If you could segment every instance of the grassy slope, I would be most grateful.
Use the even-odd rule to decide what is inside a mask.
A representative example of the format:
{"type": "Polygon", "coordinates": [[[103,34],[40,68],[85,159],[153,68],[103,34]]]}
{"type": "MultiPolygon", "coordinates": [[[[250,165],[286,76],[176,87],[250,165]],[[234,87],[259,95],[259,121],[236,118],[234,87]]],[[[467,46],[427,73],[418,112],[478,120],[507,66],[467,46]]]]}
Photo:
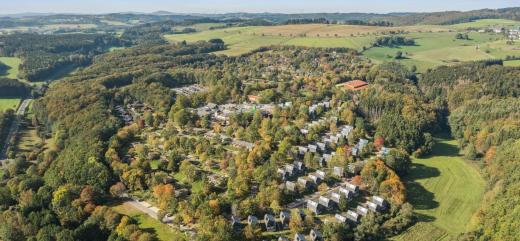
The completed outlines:
{"type": "Polygon", "coordinates": [[[10,68],[5,76],[6,77],[14,79],[17,79],[19,68],[20,63],[21,65],[21,59],[17,57],[0,57],[0,62],[1,62],[9,66],[10,68]]]}
{"type": "Polygon", "coordinates": [[[452,25],[453,28],[458,29],[466,29],[471,27],[476,28],[481,28],[497,26],[497,25],[504,26],[516,26],[520,25],[518,21],[503,19],[481,19],[483,20],[479,20],[471,22],[452,25]]]}
{"type": "Polygon", "coordinates": [[[362,26],[348,25],[305,24],[307,25],[290,25],[266,26],[238,27],[214,30],[205,31],[189,34],[166,35],[167,39],[174,42],[186,40],[188,42],[192,42],[202,40],[208,40],[214,38],[220,38],[224,40],[228,46],[228,50],[222,51],[221,54],[236,55],[242,54],[262,46],[282,44],[283,45],[291,45],[315,47],[346,47],[360,50],[364,46],[369,46],[375,37],[375,33],[390,31],[402,30],[414,32],[426,29],[436,32],[449,30],[443,26],[417,26],[395,27],[362,26]]]}
{"type": "Polygon", "coordinates": [[[121,204],[111,207],[117,212],[131,217],[137,221],[140,228],[156,234],[159,240],[164,241],[181,240],[183,239],[176,239],[176,237],[183,237],[184,235],[176,232],[166,225],[156,220],[134,208],[130,205],[124,204],[121,204]]]}
{"type": "Polygon", "coordinates": [[[511,61],[506,61],[504,62],[504,66],[516,67],[520,66],[520,60],[513,60],[511,61]]]}
{"type": "Polygon", "coordinates": [[[4,111],[10,108],[11,109],[16,110],[20,102],[20,99],[14,98],[2,98],[4,99],[0,99],[0,111],[4,111]]]}
{"type": "Polygon", "coordinates": [[[499,25],[504,26],[519,26],[520,22],[498,19],[488,19],[468,23],[444,26],[422,25],[415,26],[393,27],[313,24],[301,25],[260,26],[246,27],[238,27],[203,31],[191,34],[167,35],[166,38],[172,42],[185,40],[190,42],[215,38],[222,38],[229,48],[219,53],[230,55],[237,55],[242,54],[262,46],[273,45],[290,45],[314,47],[345,47],[359,50],[370,45],[376,37],[375,33],[387,32],[394,30],[403,30],[411,32],[405,35],[416,39],[417,45],[398,48],[372,48],[363,54],[377,62],[394,61],[387,56],[395,56],[396,51],[408,52],[407,59],[399,60],[404,64],[409,66],[416,65],[420,71],[440,65],[454,64],[460,61],[468,61],[495,58],[503,58],[507,55],[520,55],[520,42],[513,45],[506,45],[504,40],[499,40],[503,36],[487,33],[469,33],[471,40],[455,40],[455,32],[446,32],[450,30],[461,30],[471,27],[483,27],[499,25]]]}
{"type": "Polygon", "coordinates": [[[484,193],[485,182],[476,169],[459,157],[456,140],[438,139],[431,156],[424,158],[414,159],[412,170],[406,180],[409,202],[413,204],[416,212],[419,217],[419,222],[401,235],[393,239],[397,240],[449,240],[459,233],[471,230],[472,217],[478,208],[484,193]]]}
{"type": "Polygon", "coordinates": [[[506,45],[505,40],[500,40],[501,36],[493,34],[473,32],[469,34],[471,40],[455,40],[455,33],[417,33],[407,34],[407,36],[416,39],[416,46],[404,46],[397,48],[383,47],[373,48],[365,52],[364,55],[379,62],[386,61],[394,61],[386,55],[395,56],[396,51],[401,51],[407,54],[407,59],[399,60],[404,64],[409,66],[416,65],[420,71],[439,65],[444,65],[456,63],[460,61],[467,61],[497,58],[503,58],[507,55],[520,55],[520,42],[513,45],[506,45]]]}
{"type": "Polygon", "coordinates": [[[34,115],[33,108],[33,102],[31,102],[28,107],[27,116],[22,120],[22,124],[19,130],[19,140],[16,147],[18,153],[29,153],[34,150],[34,147],[38,144],[44,141],[39,137],[35,126],[32,125],[32,119],[34,115]]]}

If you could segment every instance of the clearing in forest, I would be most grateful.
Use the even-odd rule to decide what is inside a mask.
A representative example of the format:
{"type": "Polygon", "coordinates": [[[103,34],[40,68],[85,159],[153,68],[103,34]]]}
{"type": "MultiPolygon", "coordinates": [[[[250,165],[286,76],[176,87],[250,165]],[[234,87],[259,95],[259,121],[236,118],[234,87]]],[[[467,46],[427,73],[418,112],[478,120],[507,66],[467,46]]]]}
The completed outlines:
{"type": "Polygon", "coordinates": [[[412,204],[419,219],[417,223],[402,234],[394,238],[394,240],[451,240],[454,236],[472,229],[472,218],[479,207],[485,190],[485,182],[475,167],[468,163],[459,156],[459,152],[455,140],[443,139],[439,138],[430,156],[423,158],[414,158],[412,168],[409,175],[405,178],[408,195],[408,201],[412,204]]]}

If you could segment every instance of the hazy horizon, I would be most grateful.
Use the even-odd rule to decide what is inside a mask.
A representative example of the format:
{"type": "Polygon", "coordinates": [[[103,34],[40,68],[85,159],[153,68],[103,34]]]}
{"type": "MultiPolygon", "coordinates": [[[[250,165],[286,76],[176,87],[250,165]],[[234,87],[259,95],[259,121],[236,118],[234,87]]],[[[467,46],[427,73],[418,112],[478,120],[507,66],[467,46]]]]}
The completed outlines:
{"type": "Polygon", "coordinates": [[[160,11],[165,11],[183,14],[216,14],[240,12],[255,13],[262,13],[266,12],[275,13],[378,13],[405,12],[426,12],[449,11],[464,11],[488,8],[494,9],[520,6],[518,0],[500,0],[496,1],[482,0],[473,0],[451,1],[443,0],[423,2],[408,0],[395,0],[390,2],[383,0],[372,0],[363,2],[348,0],[332,0],[319,2],[307,0],[287,0],[283,1],[267,0],[260,2],[252,2],[233,0],[224,0],[217,3],[207,0],[180,1],[176,0],[171,1],[161,0],[91,0],[87,2],[76,0],[20,0],[6,2],[0,10],[0,14],[41,13],[99,14],[125,12],[137,12],[150,13],[160,11]]]}

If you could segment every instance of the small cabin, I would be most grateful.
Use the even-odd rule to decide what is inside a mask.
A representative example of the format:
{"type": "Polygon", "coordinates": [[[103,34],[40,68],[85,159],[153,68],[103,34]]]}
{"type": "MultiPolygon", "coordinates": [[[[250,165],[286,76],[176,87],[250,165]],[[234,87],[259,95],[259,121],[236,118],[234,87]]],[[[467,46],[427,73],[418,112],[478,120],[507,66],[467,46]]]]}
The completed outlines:
{"type": "Polygon", "coordinates": [[[347,217],[344,216],[339,214],[335,214],[335,218],[338,222],[343,223],[347,222],[347,217]]]}
{"type": "Polygon", "coordinates": [[[274,216],[270,214],[265,214],[264,216],[264,220],[265,226],[267,231],[276,231],[276,222],[274,216]]]}
{"type": "Polygon", "coordinates": [[[325,172],[321,170],[317,170],[316,173],[317,176],[323,180],[326,178],[326,174],[325,172]]]}
{"type": "Polygon", "coordinates": [[[321,213],[322,212],[322,208],[321,208],[319,203],[311,200],[307,200],[307,209],[309,209],[309,210],[317,215],[321,213]]]}
{"type": "Polygon", "coordinates": [[[290,213],[287,211],[281,211],[280,214],[280,219],[282,227],[284,227],[288,226],[290,219],[290,213]]]}
{"type": "Polygon", "coordinates": [[[346,175],[343,174],[345,174],[344,169],[343,167],[339,167],[335,166],[337,167],[333,167],[333,171],[334,175],[340,178],[342,178],[346,175]]]}
{"type": "Polygon", "coordinates": [[[252,215],[249,215],[247,219],[247,223],[252,226],[256,226],[256,225],[258,222],[258,218],[252,215]]]}
{"type": "Polygon", "coordinates": [[[350,210],[348,211],[347,212],[347,216],[346,214],[347,219],[355,223],[358,223],[359,221],[359,214],[358,214],[355,212],[350,210]]]}
{"type": "Polygon", "coordinates": [[[310,233],[310,237],[312,241],[323,241],[323,237],[320,231],[316,229],[311,229],[310,233]]]}
{"type": "Polygon", "coordinates": [[[356,211],[359,215],[364,216],[366,216],[368,213],[368,209],[362,206],[360,206],[358,205],[356,209],[356,211]]]}
{"type": "Polygon", "coordinates": [[[290,181],[286,181],[285,184],[285,189],[288,191],[292,192],[296,192],[296,183],[290,181]]]}
{"type": "Polygon", "coordinates": [[[296,233],[294,237],[294,241],[306,241],[305,236],[303,234],[297,233],[296,233]]]}

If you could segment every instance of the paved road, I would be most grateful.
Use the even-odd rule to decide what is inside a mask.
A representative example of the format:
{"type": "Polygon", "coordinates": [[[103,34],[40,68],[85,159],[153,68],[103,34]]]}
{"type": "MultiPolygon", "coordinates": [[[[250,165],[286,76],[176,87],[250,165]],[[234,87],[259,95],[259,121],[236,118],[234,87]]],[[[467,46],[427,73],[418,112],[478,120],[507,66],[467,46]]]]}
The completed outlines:
{"type": "Polygon", "coordinates": [[[9,147],[9,142],[11,139],[18,131],[20,120],[22,119],[26,112],[26,110],[28,106],[33,99],[26,99],[24,100],[23,100],[16,112],[15,119],[11,125],[9,132],[2,148],[0,152],[0,163],[2,163],[6,161],[6,154],[7,150],[9,147]]]}
{"type": "Polygon", "coordinates": [[[155,219],[158,220],[158,209],[154,207],[150,204],[146,202],[142,201],[134,200],[130,200],[125,202],[126,203],[146,214],[155,219]]]}

